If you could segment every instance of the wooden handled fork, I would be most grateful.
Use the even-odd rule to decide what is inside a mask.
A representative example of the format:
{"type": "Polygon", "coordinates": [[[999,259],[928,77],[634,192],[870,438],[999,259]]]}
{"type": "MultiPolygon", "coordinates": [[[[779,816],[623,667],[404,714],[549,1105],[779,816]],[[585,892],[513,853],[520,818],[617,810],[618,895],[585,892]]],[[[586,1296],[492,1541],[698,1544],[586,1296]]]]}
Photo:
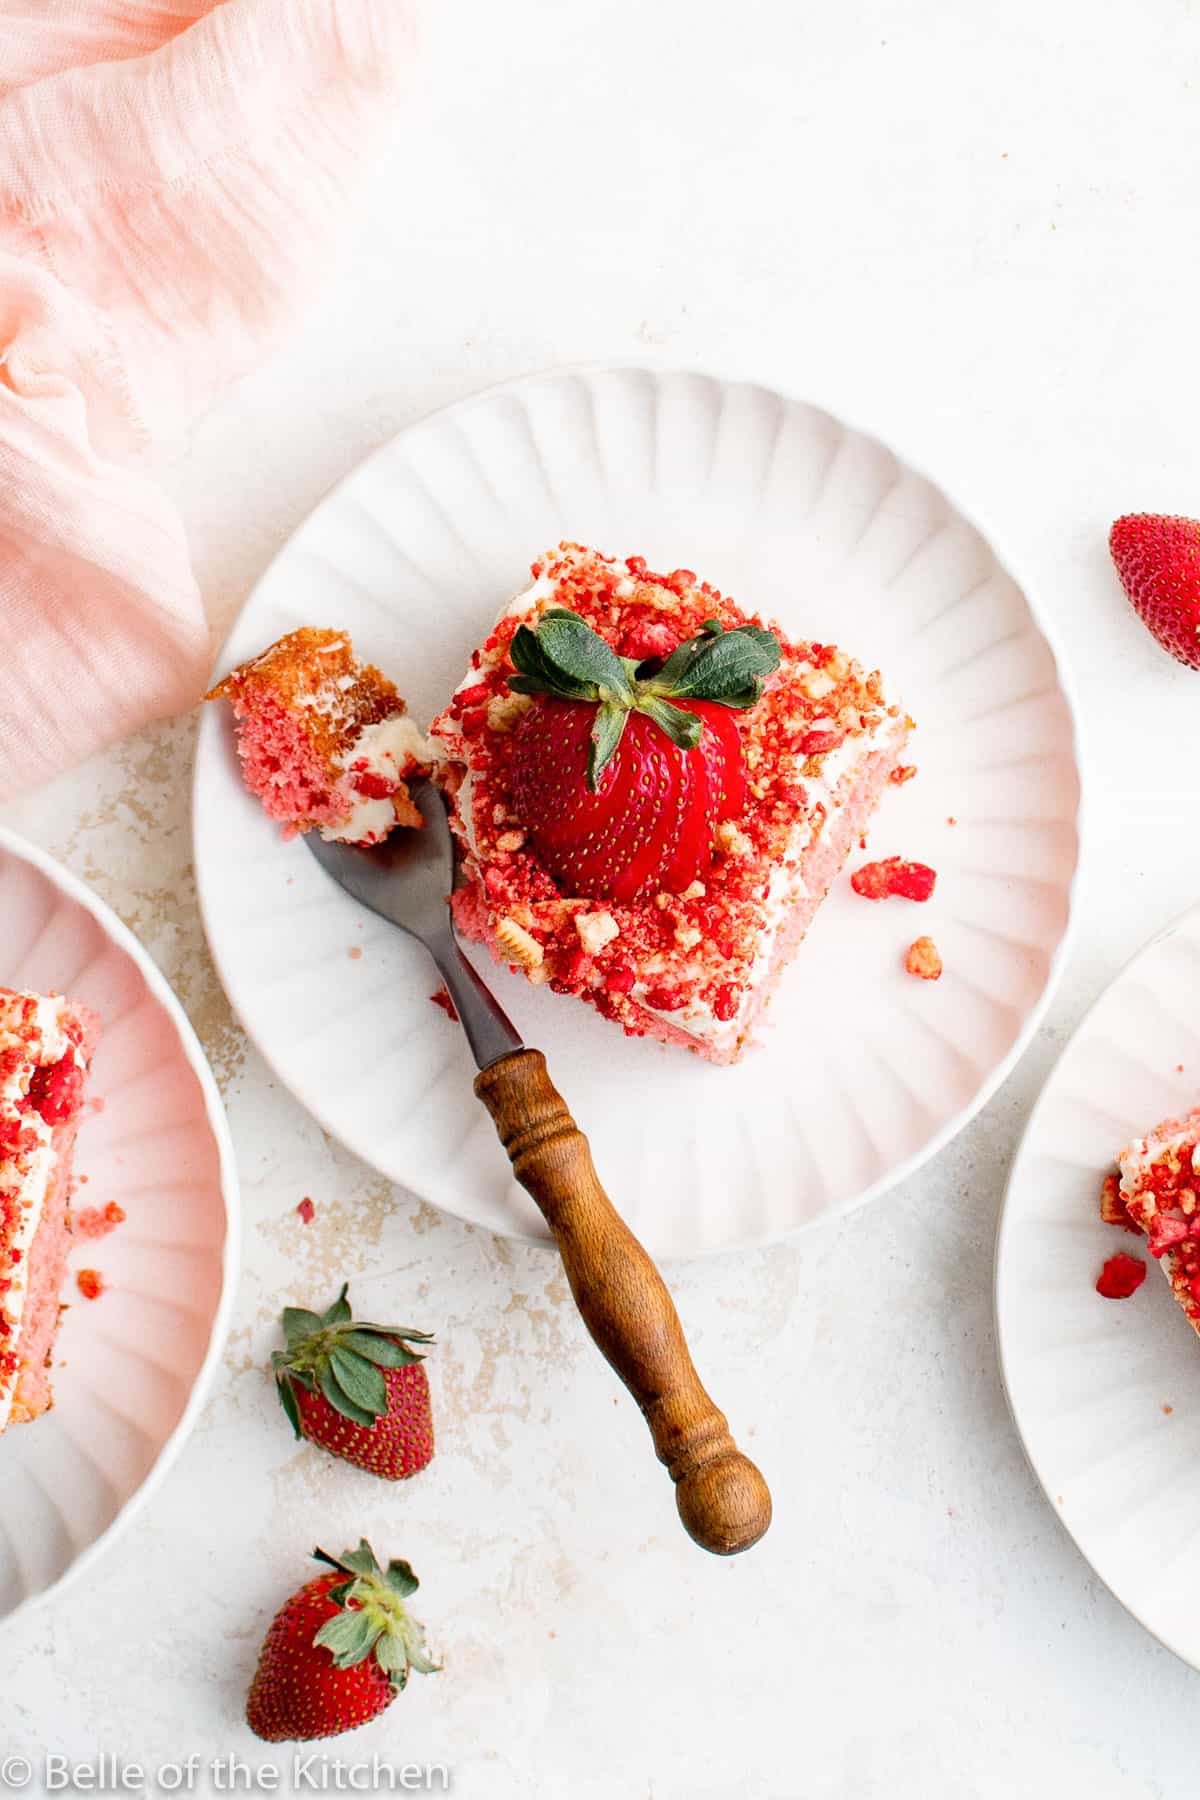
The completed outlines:
{"type": "Polygon", "coordinates": [[[539,1207],[557,1243],[580,1315],[594,1341],[641,1407],[658,1455],[673,1478],[681,1521],[697,1544],[726,1556],[747,1549],[763,1535],[771,1520],[771,1496],[761,1472],[735,1445],[725,1417],[708,1394],[695,1370],[672,1298],[652,1260],[618,1214],[596,1173],[588,1143],[549,1077],[542,1052],[526,1047],[498,1003],[463,955],[452,930],[446,898],[452,884],[453,850],[444,806],[437,790],[427,781],[410,787],[427,829],[396,834],[373,851],[326,842],[313,832],[305,840],[319,862],[354,898],[425,944],[445,981],[479,1067],[474,1089],[492,1116],[517,1178],[539,1207]]]}

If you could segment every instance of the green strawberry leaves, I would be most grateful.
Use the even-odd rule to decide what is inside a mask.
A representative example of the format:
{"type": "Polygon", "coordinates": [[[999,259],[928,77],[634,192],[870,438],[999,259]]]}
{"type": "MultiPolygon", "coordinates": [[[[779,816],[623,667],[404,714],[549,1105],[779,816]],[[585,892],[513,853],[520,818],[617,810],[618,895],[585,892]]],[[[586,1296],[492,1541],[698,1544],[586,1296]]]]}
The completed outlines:
{"type": "Polygon", "coordinates": [[[333,1348],[330,1358],[331,1373],[339,1389],[363,1412],[373,1420],[387,1409],[387,1392],[384,1378],[379,1369],[351,1351],[342,1349],[340,1345],[333,1348]]]}
{"type": "Polygon", "coordinates": [[[352,1610],[346,1609],[322,1625],[314,1637],[313,1644],[325,1646],[332,1652],[336,1668],[346,1669],[364,1660],[376,1644],[384,1629],[382,1621],[372,1618],[367,1611],[359,1609],[352,1610]]]}
{"type": "Polygon", "coordinates": [[[552,608],[542,615],[535,632],[523,624],[514,636],[510,654],[519,676],[509,683],[520,692],[552,692],[571,698],[594,700],[631,696],[630,675],[624,662],[576,613],[564,608],[552,608]]]}
{"type": "Polygon", "coordinates": [[[700,698],[715,701],[735,709],[748,710],[760,700],[765,679],[780,663],[780,648],[772,632],[748,624],[728,631],[709,629],[716,621],[709,621],[700,635],[680,645],[667,659],[658,672],[643,683],[645,690],[678,698],[700,698]]]}
{"type": "Polygon", "coordinates": [[[368,1541],[361,1539],[358,1548],[335,1558],[317,1547],[313,1554],[318,1561],[352,1578],[329,1589],[328,1597],[340,1610],[322,1624],[313,1638],[313,1644],[328,1649],[338,1670],[353,1668],[372,1655],[395,1689],[404,1689],[411,1669],[426,1674],[441,1668],[429,1655],[423,1626],[409,1614],[403,1603],[418,1589],[419,1582],[408,1561],[395,1558],[383,1572],[368,1541]]]}
{"type": "Polygon", "coordinates": [[[423,1359],[412,1346],[432,1344],[432,1335],[406,1327],[396,1327],[354,1320],[344,1284],[338,1296],[323,1315],[296,1306],[284,1309],[282,1320],[286,1348],[273,1352],[272,1361],[279,1400],[297,1438],[304,1435],[296,1388],[320,1392],[333,1409],[359,1427],[372,1428],[389,1406],[384,1370],[401,1368],[423,1359]]]}
{"type": "MultiPolygon", "coordinates": [[[[350,1351],[381,1368],[399,1368],[424,1360],[402,1344],[385,1337],[373,1334],[374,1328],[357,1327],[339,1338],[339,1345],[345,1351],[350,1351]]],[[[421,1341],[427,1341],[422,1333],[421,1341]]]]}
{"type": "Polygon", "coordinates": [[[767,676],[779,665],[781,652],[773,632],[750,624],[726,631],[717,618],[706,620],[697,636],[678,646],[665,661],[654,657],[639,664],[620,657],[580,616],[564,608],[552,608],[542,615],[534,629],[522,624],[513,637],[510,654],[517,673],[508,679],[512,691],[596,704],[597,710],[591,731],[587,779],[593,792],[619,746],[630,711],[644,711],[676,746],[688,750],[698,747],[704,728],[699,717],[673,701],[711,700],[736,710],[748,710],[759,702],[767,676]]]}
{"type": "Polygon", "coordinates": [[[703,732],[702,722],[698,716],[653,695],[648,695],[641,701],[638,709],[651,718],[675,745],[689,751],[699,745],[703,732]]]}
{"type": "Polygon", "coordinates": [[[590,734],[587,778],[589,787],[595,792],[602,774],[615,753],[624,730],[629,708],[619,703],[607,700],[598,707],[590,734]]]}
{"type": "Polygon", "coordinates": [[[388,1583],[402,1599],[407,1598],[419,1588],[419,1582],[409,1563],[403,1560],[394,1560],[389,1563],[385,1577],[388,1583]]]}

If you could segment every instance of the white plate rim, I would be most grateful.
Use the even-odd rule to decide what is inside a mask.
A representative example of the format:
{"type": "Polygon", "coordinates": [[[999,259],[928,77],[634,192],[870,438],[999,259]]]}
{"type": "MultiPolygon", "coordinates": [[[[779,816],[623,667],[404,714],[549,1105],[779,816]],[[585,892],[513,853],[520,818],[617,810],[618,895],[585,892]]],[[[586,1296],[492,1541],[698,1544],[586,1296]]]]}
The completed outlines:
{"type": "MultiPolygon", "coordinates": [[[[1086,783],[1079,698],[1056,628],[1013,560],[997,548],[995,539],[944,483],[931,477],[891,439],[758,374],[729,370],[710,363],[676,363],[664,354],[648,353],[545,365],[488,384],[453,401],[430,408],[382,440],[335,480],[298,522],[260,572],[230,624],[214,662],[211,678],[214,682],[225,665],[231,641],[262,586],[316,513],[341,494],[366,468],[389,453],[398,440],[443,416],[464,414],[518,389],[572,378],[626,373],[683,376],[756,389],[789,405],[808,408],[890,452],[907,469],[930,485],[984,541],[1000,566],[1015,582],[1051,655],[1057,682],[1070,719],[1070,750],[1079,790],[1075,812],[1076,860],[1066,891],[1067,914],[1060,940],[1049,960],[1045,983],[1011,1046],[966,1104],[909,1157],[896,1164],[856,1194],[798,1226],[738,1237],[735,1242],[659,1256],[661,1263],[688,1262],[795,1241],[827,1220],[842,1218],[877,1199],[913,1175],[957,1137],[995,1094],[1028,1048],[1047,1013],[1075,940],[1087,825],[1086,783]]],[[[294,1091],[276,1059],[242,1015],[226,977],[226,968],[209,922],[205,874],[195,850],[195,816],[200,773],[199,743],[207,725],[202,717],[192,772],[193,855],[198,903],[209,949],[233,1012],[269,1068],[290,1094],[294,1091]]],[[[501,1232],[494,1222],[449,1209],[429,1193],[406,1185],[406,1190],[436,1210],[515,1242],[554,1252],[554,1244],[514,1226],[501,1232]]],[[[391,1182],[395,1177],[356,1145],[347,1143],[318,1106],[294,1096],[327,1134],[391,1182]]]]}
{"type": "Polygon", "coordinates": [[[64,896],[91,914],[110,941],[135,963],[148,988],[169,1018],[200,1087],[207,1121],[217,1147],[226,1229],[221,1261],[222,1285],[205,1355],[180,1418],[161,1447],[149,1472],[103,1531],[48,1585],[28,1595],[3,1618],[6,1626],[65,1591],[90,1570],[116,1542],[151,1499],[177,1459],[207,1399],[228,1336],[238,1284],[242,1217],[235,1153],[221,1097],[202,1046],[178,998],[149,953],[116,913],[84,882],[37,845],[6,828],[0,826],[0,853],[11,855],[35,868],[64,896]]]}
{"type": "Polygon", "coordinates": [[[993,1311],[997,1351],[997,1364],[1004,1396],[1021,1449],[1055,1520],[1097,1578],[1118,1603],[1152,1638],[1187,1666],[1200,1670],[1200,1654],[1190,1655],[1158,1630],[1103,1572],[1054,1500],[1051,1478],[1042,1469],[1023,1428],[1020,1413],[1010,1385],[1005,1348],[1006,1336],[1001,1292],[1006,1230],[1009,1226],[1011,1202],[1020,1167],[1055,1080],[1078,1039],[1084,1034],[1101,1005],[1144,959],[1189,921],[1200,916],[1200,901],[1183,910],[1129,955],[1094,997],[1062,1049],[1039,1092],[1014,1151],[996,1227],[993,1276],[993,1311]]]}

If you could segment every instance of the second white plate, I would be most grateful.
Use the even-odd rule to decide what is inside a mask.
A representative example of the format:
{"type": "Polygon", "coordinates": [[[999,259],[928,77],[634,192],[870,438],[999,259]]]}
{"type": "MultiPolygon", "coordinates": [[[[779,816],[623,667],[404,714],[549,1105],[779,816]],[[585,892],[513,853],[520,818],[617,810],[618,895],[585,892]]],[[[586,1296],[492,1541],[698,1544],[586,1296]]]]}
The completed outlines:
{"type": "Polygon", "coordinates": [[[1140,1239],[1101,1222],[1097,1213],[1100,1183],[1122,1146],[1160,1121],[1191,1109],[1200,1091],[1200,913],[1198,906],[1143,949],[1109,987],[1080,1026],[1042,1092],[1013,1166],[998,1240],[996,1294],[999,1349],[1008,1395],[1027,1453],[1051,1503],[1091,1565],[1129,1611],[1180,1657],[1200,1669],[1200,1584],[1191,1498],[1200,1492],[1200,1345],[1140,1239]],[[1093,1288],[1103,1261],[1122,1250],[1150,1264],[1144,1286],[1126,1301],[1105,1300],[1093,1288]]]}
{"type": "MultiPolygon", "coordinates": [[[[555,1078],[591,1139],[601,1174],[633,1228],[658,1256],[683,1256],[770,1240],[885,1189],[949,1139],[1000,1081],[1037,1024],[1063,950],[1077,859],[1078,780],[1072,715],[1054,656],[1028,599],[979,533],[940,491],[873,439],[762,386],[623,367],[540,377],[493,390],[415,425],[371,456],[314,511],[258,584],[222,654],[222,671],[301,623],[339,626],[395,679],[423,725],[443,703],[502,603],[523,583],[530,560],[564,536],[668,568],[686,566],[799,635],[836,642],[885,674],[920,725],[913,746],[921,776],[885,800],[870,851],[928,860],[941,876],[933,904],[865,903],[840,881],[775,998],[761,1045],[731,1070],[622,1035],[590,1010],[480,963],[527,1040],[547,1051],[555,1078]],[[902,972],[907,943],[930,932],[946,960],[942,981],[927,985],[902,972]]],[[[338,893],[299,844],[286,845],[240,784],[227,708],[203,720],[195,770],[195,847],[200,896],[213,953],[234,1007],[277,1073],[327,1128],[388,1176],[461,1218],[510,1235],[545,1238],[541,1218],[515,1183],[470,1086],[473,1070],[462,1035],[429,1000],[437,982],[422,952],[338,893]]]]}

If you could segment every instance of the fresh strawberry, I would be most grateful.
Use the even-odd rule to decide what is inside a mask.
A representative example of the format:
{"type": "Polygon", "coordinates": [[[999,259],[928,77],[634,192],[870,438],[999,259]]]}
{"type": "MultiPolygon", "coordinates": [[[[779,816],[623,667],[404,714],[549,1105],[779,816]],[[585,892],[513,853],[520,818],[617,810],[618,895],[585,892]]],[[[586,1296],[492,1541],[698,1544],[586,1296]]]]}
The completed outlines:
{"type": "Polygon", "coordinates": [[[272,1354],[279,1398],[296,1434],[374,1474],[394,1481],[423,1470],[433,1457],[434,1439],[429,1385],[421,1359],[409,1346],[432,1343],[430,1335],[404,1327],[385,1326],[353,1320],[344,1285],[337,1300],[322,1316],[300,1308],[285,1308],[282,1317],[286,1348],[272,1354]]]}
{"type": "Polygon", "coordinates": [[[426,1674],[439,1667],[429,1659],[422,1625],[408,1614],[404,1603],[420,1585],[408,1562],[396,1560],[382,1571],[367,1541],[361,1540],[358,1549],[335,1559],[319,1549],[313,1555],[332,1571],[308,1582],[285,1603],[268,1630],[248,1696],[246,1721],[260,1738],[270,1742],[317,1739],[352,1730],[382,1713],[406,1684],[410,1668],[426,1674]]]}
{"type": "Polygon", "coordinates": [[[1139,616],[1162,647],[1186,666],[1200,669],[1200,522],[1177,516],[1139,514],[1120,517],[1112,527],[1108,544],[1125,592],[1139,616]]]}
{"type": "Polygon", "coordinates": [[[766,676],[779,664],[779,645],[770,631],[749,625],[726,632],[715,619],[666,657],[639,662],[620,656],[575,613],[551,608],[533,630],[523,626],[512,640],[513,690],[537,696],[515,736],[512,771],[515,807],[538,856],[559,886],[569,893],[627,903],[656,890],[684,891],[709,865],[717,825],[745,810],[746,787],[740,734],[733,713],[756,705],[766,676]]]}

